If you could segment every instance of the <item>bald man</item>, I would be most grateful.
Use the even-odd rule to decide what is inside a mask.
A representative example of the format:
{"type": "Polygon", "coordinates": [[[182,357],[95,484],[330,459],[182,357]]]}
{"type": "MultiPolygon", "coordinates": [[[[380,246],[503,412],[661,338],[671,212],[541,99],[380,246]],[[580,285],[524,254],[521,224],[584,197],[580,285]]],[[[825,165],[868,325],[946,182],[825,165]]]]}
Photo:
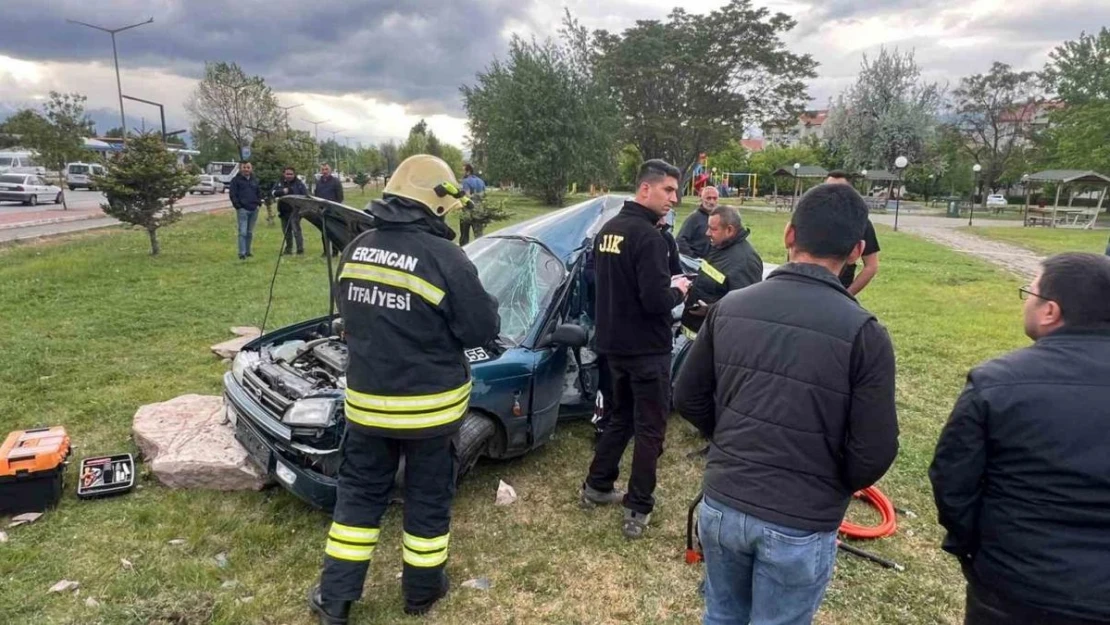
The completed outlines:
{"type": "Polygon", "coordinates": [[[711,243],[707,235],[709,216],[718,207],[719,193],[717,189],[708,185],[702,189],[700,197],[701,201],[697,210],[687,218],[679,232],[677,239],[678,249],[683,254],[696,259],[704,258],[711,251],[711,243]]]}

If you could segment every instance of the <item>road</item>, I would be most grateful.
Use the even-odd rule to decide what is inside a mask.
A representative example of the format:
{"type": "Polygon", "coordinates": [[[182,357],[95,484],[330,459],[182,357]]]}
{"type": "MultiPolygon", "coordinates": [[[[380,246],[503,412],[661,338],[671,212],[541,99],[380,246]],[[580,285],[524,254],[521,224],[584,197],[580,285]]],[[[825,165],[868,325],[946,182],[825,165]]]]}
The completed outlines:
{"type": "MultiPolygon", "coordinates": [[[[106,217],[100,208],[100,204],[105,201],[102,193],[84,190],[66,191],[68,210],[63,210],[62,205],[40,205],[34,208],[7,202],[0,203],[0,243],[10,242],[107,227],[119,224],[114,218],[106,217]]],[[[230,207],[227,194],[218,194],[213,196],[186,196],[179,204],[185,213],[199,212],[230,207]]]]}

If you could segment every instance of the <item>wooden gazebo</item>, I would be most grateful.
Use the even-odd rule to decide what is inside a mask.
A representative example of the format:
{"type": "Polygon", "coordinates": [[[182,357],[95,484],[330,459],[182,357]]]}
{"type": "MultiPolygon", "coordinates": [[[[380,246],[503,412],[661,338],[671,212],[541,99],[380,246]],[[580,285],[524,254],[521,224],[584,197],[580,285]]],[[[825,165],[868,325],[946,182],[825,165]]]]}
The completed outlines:
{"type": "Polygon", "coordinates": [[[1110,177],[1092,171],[1076,170],[1047,170],[1022,177],[1025,189],[1024,227],[1038,220],[1044,225],[1056,227],[1060,219],[1059,215],[1063,214],[1064,221],[1071,219],[1070,225],[1077,226],[1081,220],[1086,219],[1082,227],[1086,229],[1092,228],[1097,220],[1110,185],[1110,177]],[[1060,208],[1060,196],[1064,188],[1077,186],[1101,186],[1102,188],[1097,207],[1093,209],[1072,209],[1074,194],[1069,188],[1068,205],[1064,208],[1060,208]],[[1031,190],[1035,186],[1043,186],[1047,184],[1056,184],[1055,201],[1051,210],[1030,207],[1031,190]]]}
{"type": "Polygon", "coordinates": [[[824,180],[828,175],[828,170],[818,166],[804,165],[799,167],[796,173],[793,166],[784,166],[777,169],[771,174],[774,185],[774,195],[778,199],[778,186],[777,181],[780,176],[786,176],[794,179],[794,187],[789,206],[792,210],[795,198],[800,195],[801,187],[801,181],[804,179],[819,179],[824,180]]]}

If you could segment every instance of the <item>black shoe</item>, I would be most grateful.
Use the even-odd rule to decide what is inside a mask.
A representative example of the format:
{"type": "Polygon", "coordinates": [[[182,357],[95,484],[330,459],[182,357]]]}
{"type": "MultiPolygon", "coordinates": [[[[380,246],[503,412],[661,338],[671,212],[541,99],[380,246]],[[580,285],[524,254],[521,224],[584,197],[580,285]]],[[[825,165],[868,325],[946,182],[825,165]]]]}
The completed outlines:
{"type": "Polygon", "coordinates": [[[245,260],[246,259],[246,255],[241,254],[237,257],[241,260],[245,260]]]}
{"type": "Polygon", "coordinates": [[[290,255],[293,253],[291,249],[285,249],[282,253],[282,255],[290,255]]]}
{"type": "Polygon", "coordinates": [[[316,614],[321,625],[347,625],[352,602],[346,601],[323,601],[319,585],[315,585],[310,591],[309,596],[309,606],[311,611],[316,614]]]}
{"type": "Polygon", "coordinates": [[[249,253],[245,256],[249,257],[253,257],[253,254],[251,253],[249,253]]]}
{"type": "Polygon", "coordinates": [[[445,572],[441,578],[441,586],[438,594],[432,598],[417,603],[411,602],[406,598],[403,610],[405,614],[412,616],[420,616],[426,614],[434,605],[437,602],[448,594],[449,586],[449,580],[445,572]]]}
{"type": "Polygon", "coordinates": [[[304,255],[304,250],[302,249],[296,251],[296,255],[304,255]]]}

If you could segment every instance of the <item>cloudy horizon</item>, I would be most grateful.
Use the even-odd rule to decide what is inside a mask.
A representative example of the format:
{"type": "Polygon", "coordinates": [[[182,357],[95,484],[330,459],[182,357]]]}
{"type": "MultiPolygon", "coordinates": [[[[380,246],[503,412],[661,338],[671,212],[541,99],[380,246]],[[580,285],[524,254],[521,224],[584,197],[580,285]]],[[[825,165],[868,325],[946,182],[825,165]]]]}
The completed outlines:
{"type": "MultiPolygon", "coordinates": [[[[420,117],[443,139],[463,148],[466,128],[459,88],[506,50],[511,35],[555,37],[565,7],[588,28],[620,31],[643,19],[664,19],[676,0],[613,0],[605,4],[576,0],[550,5],[537,0],[472,0],[466,3],[425,0],[365,0],[329,6],[330,12],[315,12],[316,5],[293,1],[218,3],[209,0],[148,2],[117,0],[108,6],[71,0],[43,0],[32,10],[18,9],[14,0],[0,0],[0,112],[38,104],[50,90],[85,93],[89,109],[104,117],[119,112],[109,35],[66,22],[66,18],[115,27],[154,17],[155,22],[117,35],[124,94],[165,103],[168,125],[178,129],[189,125],[184,103],[203,73],[205,61],[234,61],[249,73],[263,76],[285,106],[302,105],[290,112],[291,126],[312,130],[304,120],[330,120],[320,128],[321,140],[335,135],[366,144],[402,138],[420,117]]],[[[1041,70],[1053,47],[1110,23],[1110,2],[1029,0],[1022,4],[997,0],[883,0],[881,8],[862,0],[753,0],[753,4],[791,15],[799,25],[784,38],[791,51],[811,54],[819,62],[818,77],[809,83],[810,108],[824,108],[828,101],[853,82],[864,54],[874,55],[881,45],[913,50],[927,80],[955,85],[962,76],[987,71],[994,60],[1008,63],[1020,70],[1041,70]]],[[[125,101],[129,123],[144,116],[149,125],[157,123],[157,108],[125,101]]],[[[724,4],[726,0],[691,0],[683,5],[689,13],[704,13],[724,4]]]]}

